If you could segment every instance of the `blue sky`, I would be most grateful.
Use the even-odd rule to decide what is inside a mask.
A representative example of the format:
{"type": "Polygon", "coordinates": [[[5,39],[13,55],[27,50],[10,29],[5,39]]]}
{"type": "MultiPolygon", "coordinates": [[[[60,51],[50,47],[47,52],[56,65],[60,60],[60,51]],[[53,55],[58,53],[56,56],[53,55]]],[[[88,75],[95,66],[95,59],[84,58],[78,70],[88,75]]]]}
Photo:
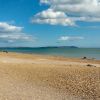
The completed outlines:
{"type": "Polygon", "coordinates": [[[27,0],[0,0],[0,46],[5,46],[9,47],[14,46],[26,46],[30,47],[43,46],[73,46],[71,45],[82,47],[100,47],[100,1],[98,0],[85,0],[81,1],[73,0],[27,0]]]}

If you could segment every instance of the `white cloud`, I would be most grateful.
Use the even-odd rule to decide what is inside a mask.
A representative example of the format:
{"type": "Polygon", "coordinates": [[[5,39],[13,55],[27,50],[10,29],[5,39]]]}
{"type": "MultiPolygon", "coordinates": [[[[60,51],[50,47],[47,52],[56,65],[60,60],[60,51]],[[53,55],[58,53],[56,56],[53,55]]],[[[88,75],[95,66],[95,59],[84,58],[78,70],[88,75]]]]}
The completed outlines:
{"type": "MultiPolygon", "coordinates": [[[[51,5],[50,8],[51,8],[58,11],[62,11],[67,13],[71,13],[74,14],[72,13],[79,14],[83,14],[90,15],[97,14],[97,16],[99,12],[100,13],[100,0],[73,0],[75,1],[71,0],[46,0],[46,3],[45,0],[41,0],[41,3],[50,4],[51,5]]],[[[100,14],[98,15],[100,16],[100,14]]]]}
{"type": "Polygon", "coordinates": [[[85,16],[81,17],[74,17],[72,18],[74,21],[78,21],[91,22],[100,22],[100,17],[96,17],[88,16],[85,16]]]}
{"type": "Polygon", "coordinates": [[[19,27],[11,25],[7,24],[9,23],[4,22],[0,22],[0,33],[3,32],[3,33],[6,32],[6,33],[9,32],[20,32],[21,31],[23,27],[19,27]]]}
{"type": "Polygon", "coordinates": [[[0,35],[0,39],[6,40],[10,41],[8,40],[13,40],[14,41],[19,40],[24,41],[22,40],[27,41],[28,41],[32,40],[31,36],[26,35],[21,33],[16,33],[18,34],[4,34],[0,35]]]}
{"type": "Polygon", "coordinates": [[[14,42],[23,41],[28,41],[26,42],[30,41],[31,42],[35,40],[36,39],[32,37],[32,36],[22,32],[23,27],[19,27],[17,26],[11,25],[5,22],[0,22],[0,42],[10,42],[10,43],[14,42]]]}
{"type": "Polygon", "coordinates": [[[60,25],[67,26],[71,26],[75,25],[75,24],[72,19],[68,18],[66,14],[64,12],[58,11],[53,11],[52,9],[48,9],[48,10],[43,11],[35,15],[33,19],[32,20],[33,23],[38,23],[43,24],[44,23],[54,25],[59,24],[60,25]]]}
{"type": "Polygon", "coordinates": [[[42,23],[46,23],[55,25],[56,24],[67,25],[71,26],[76,24],[74,23],[78,21],[91,22],[100,22],[100,0],[40,0],[41,5],[42,4],[46,4],[50,6],[48,9],[41,12],[36,15],[35,17],[39,17],[40,18],[36,19],[36,22],[34,19],[33,17],[33,22],[42,23]],[[52,18],[51,19],[51,15],[53,17],[53,15],[56,17],[58,16],[56,15],[58,12],[63,14],[64,16],[63,15],[61,20],[57,18],[52,18]],[[44,12],[46,15],[46,17],[45,19],[45,16],[41,16],[43,15],[44,12]],[[50,12],[49,9],[53,9],[52,10],[53,13],[50,12]],[[64,17],[65,15],[66,17],[66,18],[64,17]],[[49,16],[47,16],[48,15],[49,13],[49,16]],[[62,23],[65,22],[64,24],[62,23]]]}
{"type": "Polygon", "coordinates": [[[84,38],[85,37],[75,36],[71,37],[73,36],[62,36],[57,40],[62,41],[70,41],[79,40],[83,40],[84,38]]]}
{"type": "Polygon", "coordinates": [[[40,3],[48,4],[50,2],[47,0],[40,0],[40,3]]]}

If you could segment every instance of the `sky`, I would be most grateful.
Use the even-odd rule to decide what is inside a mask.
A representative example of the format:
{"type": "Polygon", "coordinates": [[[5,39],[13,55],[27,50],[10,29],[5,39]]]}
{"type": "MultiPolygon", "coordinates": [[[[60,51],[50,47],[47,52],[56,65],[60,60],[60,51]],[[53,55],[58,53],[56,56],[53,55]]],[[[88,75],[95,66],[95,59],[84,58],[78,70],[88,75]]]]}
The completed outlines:
{"type": "Polygon", "coordinates": [[[32,47],[51,46],[69,46],[88,47],[100,47],[100,0],[0,0],[0,47],[32,47]]]}

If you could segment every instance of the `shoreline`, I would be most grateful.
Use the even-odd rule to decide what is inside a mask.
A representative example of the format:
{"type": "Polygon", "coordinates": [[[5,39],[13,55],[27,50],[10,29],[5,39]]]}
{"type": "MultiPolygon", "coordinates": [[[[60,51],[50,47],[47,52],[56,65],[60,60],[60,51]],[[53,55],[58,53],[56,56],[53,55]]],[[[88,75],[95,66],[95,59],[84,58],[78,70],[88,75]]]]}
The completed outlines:
{"type": "Polygon", "coordinates": [[[95,49],[91,48],[84,48],[72,49],[74,48],[70,49],[72,48],[65,49],[67,48],[63,49],[58,49],[60,48],[55,49],[49,48],[50,49],[44,48],[46,49],[40,48],[42,49],[38,48],[38,49],[33,48],[27,49],[29,48],[18,48],[20,49],[16,48],[9,48],[7,49],[6,47],[5,49],[1,49],[1,51],[8,52],[14,52],[21,53],[25,54],[23,53],[28,54],[35,54],[39,55],[37,54],[41,55],[54,56],[58,56],[68,58],[78,58],[87,57],[89,59],[93,59],[100,60],[100,52],[99,54],[100,49],[98,48],[93,48],[95,49]]]}
{"type": "Polygon", "coordinates": [[[92,59],[87,57],[86,59],[82,59],[85,57],[80,58],[74,57],[66,57],[62,56],[48,55],[38,54],[32,53],[28,53],[14,52],[7,52],[9,53],[1,52],[0,50],[0,55],[4,55],[2,54],[9,56],[15,57],[20,58],[18,57],[25,58],[29,58],[27,59],[32,58],[34,59],[36,56],[36,58],[40,57],[54,60],[67,61],[71,61],[71,60],[75,62],[79,62],[88,63],[92,63],[95,64],[93,63],[100,64],[100,60],[96,59],[92,59]]]}

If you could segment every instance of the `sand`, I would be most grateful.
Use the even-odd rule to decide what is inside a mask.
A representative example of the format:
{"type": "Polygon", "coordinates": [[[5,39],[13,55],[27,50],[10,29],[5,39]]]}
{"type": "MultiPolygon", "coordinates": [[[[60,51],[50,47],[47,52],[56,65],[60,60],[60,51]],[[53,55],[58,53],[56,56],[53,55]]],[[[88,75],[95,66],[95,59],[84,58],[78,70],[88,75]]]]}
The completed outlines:
{"type": "Polygon", "coordinates": [[[72,58],[57,57],[53,56],[33,55],[29,54],[13,53],[2,53],[1,51],[0,56],[0,100],[100,100],[100,61],[98,60],[87,60],[72,58]],[[87,66],[87,65],[91,65],[92,66],[87,66]]]}

